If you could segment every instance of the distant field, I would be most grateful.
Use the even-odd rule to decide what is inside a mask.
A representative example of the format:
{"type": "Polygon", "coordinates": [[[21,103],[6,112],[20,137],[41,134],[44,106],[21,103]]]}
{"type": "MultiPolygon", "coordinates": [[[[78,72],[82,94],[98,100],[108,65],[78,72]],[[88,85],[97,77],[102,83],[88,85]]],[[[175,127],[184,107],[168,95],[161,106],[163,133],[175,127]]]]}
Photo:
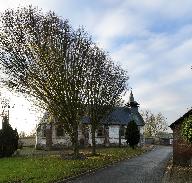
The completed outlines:
{"type": "MultiPolygon", "coordinates": [[[[83,160],[63,160],[59,154],[52,154],[48,152],[46,156],[32,157],[34,156],[24,157],[18,157],[6,158],[0,159],[0,182],[13,182],[36,183],[44,183],[51,182],[80,174],[80,173],[88,171],[91,169],[102,167],[115,161],[117,161],[138,155],[145,151],[141,149],[137,149],[133,150],[130,148],[106,148],[104,149],[99,149],[98,151],[99,155],[95,156],[87,156],[87,159],[83,160]]],[[[24,152],[31,153],[31,150],[29,147],[28,149],[24,149],[24,152]]],[[[88,151],[82,151],[87,155],[88,151]]],[[[33,155],[36,152],[32,151],[33,155]]],[[[38,151],[39,153],[42,151],[38,151]]]]}

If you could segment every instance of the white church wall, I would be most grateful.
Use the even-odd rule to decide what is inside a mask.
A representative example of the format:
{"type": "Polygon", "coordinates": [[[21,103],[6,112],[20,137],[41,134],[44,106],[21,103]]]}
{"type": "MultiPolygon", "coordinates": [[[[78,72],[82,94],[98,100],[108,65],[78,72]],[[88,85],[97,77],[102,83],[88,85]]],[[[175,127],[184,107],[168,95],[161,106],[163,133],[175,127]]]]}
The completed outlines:
{"type": "MultiPolygon", "coordinates": [[[[58,148],[63,147],[61,146],[67,147],[71,147],[72,145],[70,138],[68,134],[64,133],[64,136],[60,137],[59,138],[56,134],[56,129],[54,125],[53,124],[52,131],[52,139],[53,147],[58,148]]],[[[119,131],[120,125],[109,125],[109,143],[112,145],[118,145],[119,143],[119,131]]],[[[41,131],[38,136],[38,134],[37,133],[36,140],[37,144],[38,144],[43,147],[46,147],[46,138],[44,137],[42,137],[41,131]]],[[[97,136],[97,131],[95,135],[96,139],[96,144],[99,145],[104,145],[105,138],[104,136],[98,137],[97,136]]],[[[91,145],[92,145],[91,127],[89,124],[88,129],[89,135],[88,144],[91,145]]],[[[124,136],[122,136],[121,139],[121,143],[122,145],[126,145],[127,144],[124,136]]],[[[140,126],[139,128],[141,136],[142,137],[143,137],[144,129],[144,127],[140,126]]],[[[84,137],[80,129],[79,130],[79,140],[84,137]]],[[[145,139],[141,139],[141,143],[143,144],[144,140],[145,139]]],[[[124,126],[125,128],[127,127],[125,126],[124,126]]]]}
{"type": "MultiPolygon", "coordinates": [[[[119,133],[120,125],[110,125],[109,128],[109,140],[111,144],[119,144],[119,133]]],[[[126,143],[125,137],[123,136],[122,135],[121,140],[122,145],[125,145],[126,143]]]]}
{"type": "Polygon", "coordinates": [[[104,142],[105,138],[103,137],[96,137],[96,144],[100,145],[104,144],[104,142]]]}
{"type": "Polygon", "coordinates": [[[143,145],[145,143],[144,132],[144,126],[139,126],[140,136],[140,145],[143,145]]]}
{"type": "Polygon", "coordinates": [[[41,125],[41,126],[37,128],[36,133],[37,131],[36,135],[36,139],[35,148],[39,149],[47,147],[46,146],[46,137],[43,136],[43,125],[41,125]]]}
{"type": "Polygon", "coordinates": [[[70,138],[68,134],[64,133],[64,136],[58,137],[56,134],[56,129],[54,125],[52,128],[52,140],[53,146],[57,147],[58,145],[58,147],[61,146],[65,146],[70,147],[72,144],[70,140],[70,138]]]}
{"type": "Polygon", "coordinates": [[[119,141],[119,125],[112,125],[110,126],[109,127],[109,142],[112,144],[116,144],[117,143],[118,145],[119,141]]]}

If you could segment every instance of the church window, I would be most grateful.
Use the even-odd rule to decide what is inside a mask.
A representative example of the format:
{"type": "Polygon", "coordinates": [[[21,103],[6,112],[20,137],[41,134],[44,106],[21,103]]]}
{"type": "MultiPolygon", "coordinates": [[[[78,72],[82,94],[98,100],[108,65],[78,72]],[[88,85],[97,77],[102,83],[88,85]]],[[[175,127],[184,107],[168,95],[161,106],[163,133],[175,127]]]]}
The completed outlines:
{"type": "Polygon", "coordinates": [[[56,135],[57,137],[61,137],[64,136],[64,130],[62,126],[60,124],[58,127],[57,125],[56,131],[56,135]]]}
{"type": "Polygon", "coordinates": [[[99,127],[97,131],[97,136],[100,137],[104,136],[104,128],[103,127],[99,127]]]}
{"type": "Polygon", "coordinates": [[[42,127],[42,137],[46,137],[46,126],[45,123],[42,127]]]}

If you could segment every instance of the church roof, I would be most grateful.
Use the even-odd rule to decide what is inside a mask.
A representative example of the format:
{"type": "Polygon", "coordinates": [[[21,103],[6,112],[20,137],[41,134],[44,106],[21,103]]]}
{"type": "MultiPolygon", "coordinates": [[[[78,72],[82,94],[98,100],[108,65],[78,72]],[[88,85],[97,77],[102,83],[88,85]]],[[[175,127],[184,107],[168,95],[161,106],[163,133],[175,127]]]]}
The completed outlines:
{"type": "Polygon", "coordinates": [[[144,125],[144,121],[139,112],[135,110],[130,109],[132,108],[124,107],[117,107],[109,114],[104,122],[104,123],[115,124],[122,125],[126,125],[132,120],[134,120],[138,126],[142,126],[144,125]]]}
{"type": "MultiPolygon", "coordinates": [[[[139,112],[131,109],[127,107],[115,107],[113,111],[108,114],[102,121],[101,123],[103,124],[114,125],[126,125],[132,120],[134,120],[138,126],[144,126],[144,121],[139,112]]],[[[89,117],[87,116],[86,116],[82,119],[82,123],[86,124],[90,123],[89,117]]]]}
{"type": "MultiPolygon", "coordinates": [[[[143,126],[145,125],[144,121],[142,117],[138,111],[138,104],[134,99],[132,91],[131,90],[128,106],[122,107],[115,107],[101,122],[102,124],[115,125],[126,125],[132,120],[134,120],[138,126],[143,126]]],[[[41,120],[39,124],[43,124],[48,122],[49,115],[48,112],[46,112],[41,120]]],[[[89,116],[84,116],[81,121],[81,123],[85,124],[89,124],[90,123],[90,119],[89,116]]]]}

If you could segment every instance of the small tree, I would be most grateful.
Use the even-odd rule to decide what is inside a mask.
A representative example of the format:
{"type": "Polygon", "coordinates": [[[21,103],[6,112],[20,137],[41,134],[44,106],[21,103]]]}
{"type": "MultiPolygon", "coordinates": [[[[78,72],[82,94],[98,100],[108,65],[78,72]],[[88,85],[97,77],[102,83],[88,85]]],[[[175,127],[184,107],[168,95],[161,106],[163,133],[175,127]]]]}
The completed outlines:
{"type": "Polygon", "coordinates": [[[192,115],[190,115],[187,119],[186,117],[182,125],[182,135],[185,139],[191,143],[192,143],[192,115]]]}
{"type": "Polygon", "coordinates": [[[6,116],[3,117],[3,122],[2,129],[0,131],[0,157],[8,157],[10,156],[17,150],[18,146],[18,141],[19,137],[16,128],[14,131],[12,128],[10,124],[9,125],[8,117],[6,116]]]}
{"type": "Polygon", "coordinates": [[[145,110],[144,112],[143,110],[141,114],[145,122],[145,131],[144,133],[145,137],[149,137],[153,136],[158,137],[160,133],[164,132],[166,131],[168,126],[167,123],[166,119],[160,111],[158,114],[155,114],[153,113],[149,110],[145,110]]]}
{"type": "Polygon", "coordinates": [[[140,137],[140,133],[138,129],[137,124],[136,125],[135,121],[131,120],[133,121],[131,121],[128,123],[125,135],[125,139],[127,140],[127,144],[129,144],[131,148],[132,147],[134,150],[135,146],[136,145],[139,143],[140,137]]]}

